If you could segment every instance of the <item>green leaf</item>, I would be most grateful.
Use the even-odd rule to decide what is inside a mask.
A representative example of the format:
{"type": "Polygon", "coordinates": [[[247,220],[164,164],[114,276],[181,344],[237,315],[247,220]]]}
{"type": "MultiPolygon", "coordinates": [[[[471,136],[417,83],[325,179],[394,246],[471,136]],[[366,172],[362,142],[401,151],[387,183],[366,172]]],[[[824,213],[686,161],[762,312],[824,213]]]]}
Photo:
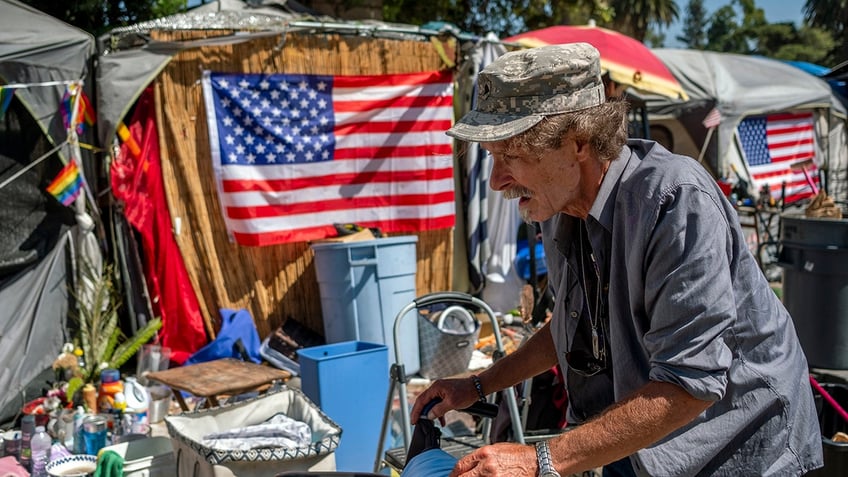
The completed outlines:
{"type": "Polygon", "coordinates": [[[75,394],[79,390],[84,386],[85,382],[80,377],[74,376],[68,381],[68,385],[66,391],[66,398],[68,402],[72,402],[75,394]]]}
{"type": "Polygon", "coordinates": [[[119,345],[110,361],[110,367],[118,368],[128,360],[146,343],[154,337],[162,325],[162,319],[157,317],[151,320],[130,339],[119,345]]]}

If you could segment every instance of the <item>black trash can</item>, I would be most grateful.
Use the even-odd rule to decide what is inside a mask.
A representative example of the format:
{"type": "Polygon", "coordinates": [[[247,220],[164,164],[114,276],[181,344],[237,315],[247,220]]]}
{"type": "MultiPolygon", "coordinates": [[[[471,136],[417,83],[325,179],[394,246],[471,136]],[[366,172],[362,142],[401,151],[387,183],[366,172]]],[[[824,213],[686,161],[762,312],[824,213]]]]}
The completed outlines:
{"type": "Polygon", "coordinates": [[[783,302],[792,317],[800,342],[811,367],[829,369],[848,369],[848,219],[812,218],[799,215],[784,214],[782,218],[781,242],[779,264],[784,269],[783,284],[783,302]]]}
{"type": "MultiPolygon", "coordinates": [[[[824,467],[808,473],[806,477],[843,477],[848,475],[848,443],[835,442],[831,439],[838,432],[848,433],[848,424],[836,410],[814,389],[813,391],[821,429],[824,460],[824,467]]],[[[848,385],[839,383],[820,383],[821,387],[834,398],[843,409],[848,409],[848,385]]]]}

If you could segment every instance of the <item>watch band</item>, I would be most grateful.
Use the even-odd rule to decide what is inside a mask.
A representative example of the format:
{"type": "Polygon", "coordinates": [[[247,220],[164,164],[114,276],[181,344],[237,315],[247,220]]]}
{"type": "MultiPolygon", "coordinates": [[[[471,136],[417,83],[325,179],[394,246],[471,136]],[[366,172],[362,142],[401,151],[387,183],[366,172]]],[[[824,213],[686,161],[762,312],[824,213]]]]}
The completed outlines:
{"type": "Polygon", "coordinates": [[[482,385],[480,380],[477,375],[471,375],[470,377],[478,395],[478,401],[483,402],[487,402],[486,396],[483,391],[482,385]]]}
{"type": "Polygon", "coordinates": [[[535,444],[538,467],[538,477],[562,477],[554,468],[548,442],[544,440],[543,441],[539,441],[535,444]]]}

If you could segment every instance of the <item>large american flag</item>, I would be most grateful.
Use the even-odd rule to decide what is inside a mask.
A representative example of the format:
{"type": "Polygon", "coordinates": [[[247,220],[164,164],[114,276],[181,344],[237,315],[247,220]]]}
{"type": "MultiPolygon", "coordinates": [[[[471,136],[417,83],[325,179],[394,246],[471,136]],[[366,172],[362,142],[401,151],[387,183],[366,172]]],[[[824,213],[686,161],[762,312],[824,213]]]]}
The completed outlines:
{"type": "MultiPolygon", "coordinates": [[[[815,157],[816,151],[813,116],[810,111],[800,113],[784,113],[744,118],[738,127],[738,134],[754,187],[759,191],[764,184],[768,184],[773,198],[780,199],[782,183],[786,182],[785,199],[787,203],[814,195],[801,170],[793,171],[790,166],[815,157]]],[[[818,187],[817,167],[812,162],[807,168],[808,173],[818,187]]]]}
{"type": "Polygon", "coordinates": [[[372,76],[331,76],[292,74],[231,74],[204,72],[203,84],[213,161],[221,206],[229,233],[238,244],[258,246],[320,239],[336,235],[335,223],[349,223],[378,228],[384,232],[407,232],[452,227],[455,220],[452,142],[445,132],[452,124],[452,73],[446,71],[372,76]]]}

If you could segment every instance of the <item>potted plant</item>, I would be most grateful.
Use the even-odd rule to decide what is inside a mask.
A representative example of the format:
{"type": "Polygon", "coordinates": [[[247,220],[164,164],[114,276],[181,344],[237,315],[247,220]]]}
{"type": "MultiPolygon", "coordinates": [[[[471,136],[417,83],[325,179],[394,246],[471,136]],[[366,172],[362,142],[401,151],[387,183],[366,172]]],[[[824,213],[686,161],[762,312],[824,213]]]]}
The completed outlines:
{"type": "Polygon", "coordinates": [[[66,392],[67,399],[71,401],[76,392],[86,384],[95,384],[99,378],[100,370],[107,368],[118,369],[126,362],[146,343],[155,337],[162,325],[161,318],[151,319],[131,337],[125,336],[119,325],[119,311],[122,300],[113,279],[113,265],[105,265],[100,272],[88,264],[83,264],[83,275],[88,288],[77,298],[78,307],[75,316],[78,327],[75,340],[82,351],[82,363],[76,372],[68,381],[66,392]]]}

